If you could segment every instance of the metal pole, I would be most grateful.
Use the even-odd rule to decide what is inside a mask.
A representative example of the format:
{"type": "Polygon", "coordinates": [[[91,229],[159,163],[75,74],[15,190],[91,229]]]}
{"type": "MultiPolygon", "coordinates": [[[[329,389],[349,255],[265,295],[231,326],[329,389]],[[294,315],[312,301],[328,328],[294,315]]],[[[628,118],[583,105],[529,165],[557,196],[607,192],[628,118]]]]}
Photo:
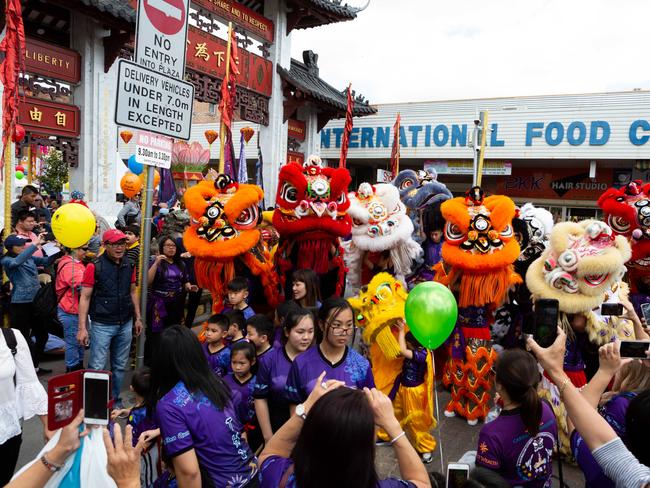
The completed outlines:
{"type": "Polygon", "coordinates": [[[472,146],[473,152],[473,178],[472,187],[477,186],[478,176],[478,169],[479,133],[479,126],[480,122],[478,118],[474,120],[473,137],[473,142],[472,146]]]}
{"type": "Polygon", "coordinates": [[[140,290],[140,302],[142,322],[144,328],[137,340],[136,357],[136,367],[139,368],[143,366],[144,362],[144,347],[146,339],[147,309],[147,299],[148,289],[147,274],[150,254],[152,215],[152,211],[154,170],[154,166],[146,166],[146,171],[144,196],[142,206],[141,246],[139,276],[140,290]]]}
{"type": "Polygon", "coordinates": [[[482,180],[484,157],[486,145],[486,137],[488,130],[487,124],[488,124],[488,111],[481,111],[480,116],[481,137],[480,143],[479,156],[477,170],[477,181],[476,185],[481,187],[482,180]]]}

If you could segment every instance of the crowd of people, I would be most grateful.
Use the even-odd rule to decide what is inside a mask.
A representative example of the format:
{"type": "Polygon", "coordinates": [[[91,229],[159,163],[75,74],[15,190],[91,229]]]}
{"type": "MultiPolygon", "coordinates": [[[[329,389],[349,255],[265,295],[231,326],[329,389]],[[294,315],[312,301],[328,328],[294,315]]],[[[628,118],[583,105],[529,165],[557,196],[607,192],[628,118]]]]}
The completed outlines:
{"type": "MultiPolygon", "coordinates": [[[[205,283],[201,275],[216,276],[187,245],[182,235],[193,224],[183,209],[161,208],[153,227],[152,257],[143,276],[148,286],[145,324],[140,306],[138,285],[141,248],[140,205],[137,197],[126,202],[114,228],[99,230],[89,242],[73,250],[57,246],[48,224],[60,201],[45,199],[29,184],[12,207],[12,232],[5,240],[1,263],[9,283],[2,306],[10,321],[0,340],[0,486],[42,487],[84,443],[83,411],[58,433],[47,431],[47,396],[38,376],[48,372],[40,364],[48,339],[59,334],[64,344],[66,371],[111,370],[111,424],[103,431],[108,473],[118,487],[148,486],[163,487],[444,487],[444,473],[427,472],[436,448],[431,381],[435,373],[452,392],[444,415],[464,417],[470,426],[482,421],[470,473],[461,486],[471,487],[551,487],[554,457],[577,462],[589,488],[650,486],[650,458],[645,443],[650,427],[650,360],[620,358],[620,340],[591,341],[587,323],[595,320],[586,309],[565,309],[561,298],[557,337],[545,348],[522,332],[536,299],[546,298],[532,282],[511,279],[512,259],[505,277],[504,299],[484,298],[491,290],[467,291],[468,270],[462,277],[452,256],[442,246],[453,239],[461,223],[442,231],[456,216],[443,211],[430,218],[420,215],[419,262],[401,266],[391,248],[362,252],[359,297],[372,288],[373,295],[359,305],[337,289],[338,269],[326,263],[339,263],[339,244],[357,253],[354,227],[351,236],[312,250],[325,250],[325,267],[296,267],[274,282],[237,264],[228,269],[222,297],[212,293],[214,311],[202,325],[193,323],[205,283]],[[435,277],[458,295],[459,322],[446,344],[435,353],[448,359],[435,370],[433,356],[408,327],[403,302],[409,287],[435,277]],[[13,477],[21,445],[21,421],[40,416],[46,437],[59,440],[13,477]],[[376,445],[393,446],[400,478],[380,479],[375,466],[376,445]],[[144,366],[133,371],[127,396],[123,382],[133,356],[133,338],[145,333],[144,366]],[[413,272],[375,287],[369,279],[395,271],[396,266],[413,272]],[[366,318],[381,325],[393,297],[403,297],[383,328],[364,325],[366,318]],[[511,324],[505,331],[487,326],[506,313],[511,324]],[[268,298],[268,288],[278,288],[279,304],[268,298]],[[579,380],[568,365],[581,364],[579,380]]],[[[509,216],[500,230],[472,221],[472,245],[507,249],[509,216]],[[483,231],[491,242],[479,242],[483,231]]],[[[624,317],[637,340],[650,340],[634,305],[623,297],[624,317]]],[[[578,239],[613,241],[614,237],[593,226],[573,231],[578,239]]],[[[566,255],[545,265],[569,269],[560,282],[565,287],[576,267],[564,266],[566,255]]],[[[467,206],[489,206],[477,192],[467,195],[467,206]]],[[[376,189],[355,196],[364,205],[383,193],[376,189]]],[[[278,250],[288,261],[299,245],[282,247],[278,250]]],[[[517,234],[524,258],[529,241],[517,234]]],[[[232,191],[233,185],[227,180],[219,190],[232,191]]],[[[214,228],[230,229],[226,219],[214,228]]],[[[413,241],[403,243],[414,256],[413,241]]],[[[393,232],[383,228],[370,237],[393,232]]],[[[200,226],[197,235],[211,235],[200,226]]],[[[454,428],[471,428],[457,422],[454,428]]]]}

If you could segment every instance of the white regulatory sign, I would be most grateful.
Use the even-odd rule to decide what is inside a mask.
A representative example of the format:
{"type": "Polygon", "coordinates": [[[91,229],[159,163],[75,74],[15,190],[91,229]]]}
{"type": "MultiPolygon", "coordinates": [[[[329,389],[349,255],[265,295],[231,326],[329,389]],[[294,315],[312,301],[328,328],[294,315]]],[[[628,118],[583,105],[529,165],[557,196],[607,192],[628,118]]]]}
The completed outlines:
{"type": "Polygon", "coordinates": [[[194,90],[193,85],[143,67],[122,58],[118,63],[118,85],[115,121],[117,125],[139,129],[185,140],[190,138],[194,90]]]}
{"type": "Polygon", "coordinates": [[[136,140],[136,151],[135,155],[137,163],[169,169],[171,164],[171,156],[173,143],[171,138],[150,133],[138,132],[136,140]]]}
{"type": "Polygon", "coordinates": [[[182,79],[184,74],[189,8],[189,0],[138,0],[135,59],[136,63],[175,78],[182,79]]]}

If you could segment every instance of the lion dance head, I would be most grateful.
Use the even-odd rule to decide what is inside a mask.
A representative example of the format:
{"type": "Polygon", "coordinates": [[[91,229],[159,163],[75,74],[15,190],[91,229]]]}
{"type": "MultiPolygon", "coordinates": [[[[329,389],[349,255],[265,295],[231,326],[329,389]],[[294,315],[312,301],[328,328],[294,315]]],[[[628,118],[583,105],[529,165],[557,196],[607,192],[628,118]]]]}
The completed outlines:
{"type": "Polygon", "coordinates": [[[184,233],[183,242],[186,249],[195,259],[195,269],[198,285],[212,291],[215,311],[219,310],[226,294],[227,283],[237,275],[250,274],[261,281],[265,297],[270,305],[278,302],[276,277],[258,227],[260,223],[260,211],[259,206],[263,199],[263,190],[255,185],[235,183],[228,175],[219,174],[214,181],[205,180],[188,189],[184,197],[186,207],[191,217],[191,225],[184,233]]]}
{"type": "Polygon", "coordinates": [[[283,284],[287,285],[287,275],[296,269],[310,268],[322,276],[336,268],[336,283],[332,290],[322,290],[323,297],[342,293],[344,284],[345,268],[337,239],[349,235],[351,228],[351,220],[347,213],[350,203],[347,197],[347,192],[351,179],[348,169],[324,167],[319,157],[311,155],[303,165],[293,162],[284,165],[280,171],[276,199],[276,207],[273,217],[273,225],[280,235],[281,243],[275,258],[283,284]]]}

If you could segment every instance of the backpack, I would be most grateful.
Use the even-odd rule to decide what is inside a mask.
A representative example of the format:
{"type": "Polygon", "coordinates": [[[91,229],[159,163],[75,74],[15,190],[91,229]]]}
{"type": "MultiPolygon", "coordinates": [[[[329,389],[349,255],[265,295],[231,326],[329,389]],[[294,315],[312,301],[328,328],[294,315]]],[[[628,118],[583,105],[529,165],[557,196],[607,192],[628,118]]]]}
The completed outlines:
{"type": "MultiPolygon", "coordinates": [[[[13,329],[8,327],[0,327],[6,343],[11,352],[14,361],[15,363],[15,357],[17,353],[17,340],[13,329]]],[[[16,372],[14,372],[13,381],[15,387],[16,385],[16,372]]]]}
{"type": "Polygon", "coordinates": [[[56,294],[55,283],[54,277],[48,284],[41,285],[33,301],[33,305],[35,308],[35,315],[42,319],[49,319],[53,317],[56,317],[57,313],[58,298],[56,294]]]}

